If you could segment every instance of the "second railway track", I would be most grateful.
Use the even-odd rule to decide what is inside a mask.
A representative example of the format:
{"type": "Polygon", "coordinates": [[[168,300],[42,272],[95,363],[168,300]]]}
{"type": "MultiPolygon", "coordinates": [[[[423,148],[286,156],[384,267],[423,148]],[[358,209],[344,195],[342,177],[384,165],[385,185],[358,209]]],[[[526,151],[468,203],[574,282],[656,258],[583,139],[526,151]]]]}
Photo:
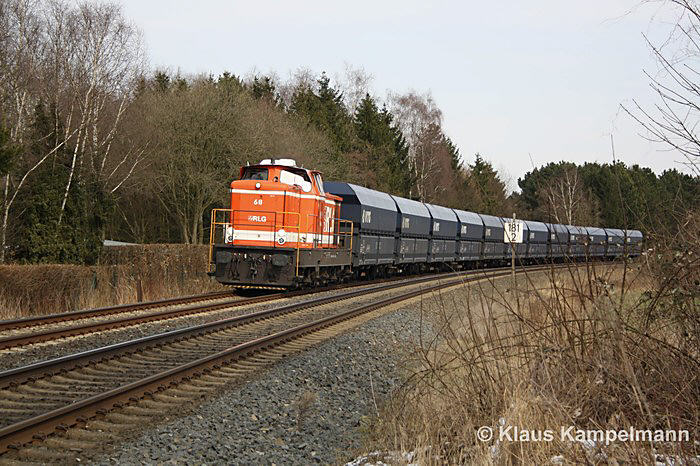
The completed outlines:
{"type": "MultiPolygon", "coordinates": [[[[0,350],[13,348],[108,330],[123,328],[150,322],[154,322],[262,303],[340,289],[362,287],[369,284],[361,282],[343,285],[336,285],[315,289],[272,294],[253,297],[237,297],[233,291],[215,292],[170,299],[114,306],[12,320],[0,321],[0,350]],[[142,312],[157,309],[151,312],[142,312]]],[[[396,278],[377,282],[381,283],[408,280],[396,278]]],[[[417,278],[423,281],[436,275],[417,278]]]]}
{"type": "MultiPolygon", "coordinates": [[[[407,283],[392,283],[361,290],[348,291],[334,296],[310,299],[302,302],[131,341],[32,365],[0,373],[0,411],[3,415],[0,425],[0,454],[52,433],[86,423],[88,419],[152,395],[168,386],[197,377],[207,386],[207,374],[233,363],[291,345],[297,340],[383,307],[432,291],[466,282],[508,275],[507,271],[476,272],[466,278],[457,273],[446,276],[436,285],[421,286],[433,277],[412,280],[407,283]],[[352,298],[364,298],[365,302],[340,312],[313,311],[321,306],[352,298]],[[373,294],[407,286],[408,290],[383,298],[373,294]]],[[[220,385],[215,377],[208,382],[214,386],[220,385]]]]}

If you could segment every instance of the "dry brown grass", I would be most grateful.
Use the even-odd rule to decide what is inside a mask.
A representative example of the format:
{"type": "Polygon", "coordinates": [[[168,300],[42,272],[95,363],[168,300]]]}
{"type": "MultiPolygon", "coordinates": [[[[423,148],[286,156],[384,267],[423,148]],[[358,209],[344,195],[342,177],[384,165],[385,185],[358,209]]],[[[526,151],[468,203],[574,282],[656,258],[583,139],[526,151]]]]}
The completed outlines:
{"type": "Polygon", "coordinates": [[[208,246],[174,245],[156,245],[122,246],[105,248],[100,261],[101,265],[87,266],[56,264],[32,265],[10,265],[0,266],[0,319],[4,319],[63,312],[73,310],[133,302],[137,301],[140,293],[142,300],[152,300],[222,289],[220,285],[206,276],[208,246]]]}
{"type": "Polygon", "coordinates": [[[641,258],[636,263],[619,265],[601,264],[518,277],[517,287],[492,284],[468,287],[455,294],[445,295],[440,303],[422,310],[438,334],[414,350],[406,383],[377,419],[368,442],[369,450],[417,452],[419,464],[522,464],[623,462],[652,463],[656,453],[684,458],[695,458],[699,452],[700,416],[700,353],[697,336],[699,325],[697,282],[689,275],[670,274],[664,267],[641,258]],[[616,443],[585,447],[581,442],[560,441],[560,425],[586,429],[689,429],[690,443],[616,443]],[[491,426],[498,435],[499,424],[532,431],[555,430],[553,442],[477,441],[476,432],[480,426],[491,426]]]}

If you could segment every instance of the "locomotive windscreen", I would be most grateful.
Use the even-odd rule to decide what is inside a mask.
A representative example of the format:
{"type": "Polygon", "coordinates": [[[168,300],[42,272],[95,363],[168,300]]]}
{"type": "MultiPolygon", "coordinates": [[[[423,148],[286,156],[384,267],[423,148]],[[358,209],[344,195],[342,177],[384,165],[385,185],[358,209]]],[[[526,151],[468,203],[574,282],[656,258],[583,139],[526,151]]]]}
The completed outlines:
{"type": "Polygon", "coordinates": [[[240,180],[260,180],[264,181],[268,180],[268,168],[252,167],[246,167],[240,180]]]}

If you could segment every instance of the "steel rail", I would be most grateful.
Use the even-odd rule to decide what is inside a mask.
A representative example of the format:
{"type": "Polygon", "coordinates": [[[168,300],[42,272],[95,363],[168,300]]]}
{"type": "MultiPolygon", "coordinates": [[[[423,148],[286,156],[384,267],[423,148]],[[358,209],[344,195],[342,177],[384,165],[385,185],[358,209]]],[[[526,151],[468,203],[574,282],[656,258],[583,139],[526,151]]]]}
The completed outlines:
{"type": "MultiPolygon", "coordinates": [[[[64,338],[131,326],[143,323],[158,321],[199,313],[255,304],[281,299],[301,296],[340,289],[366,286],[367,282],[355,282],[348,284],[333,285],[325,287],[230,300],[212,304],[203,304],[122,318],[49,329],[0,337],[0,350],[64,338]]],[[[148,302],[77,311],[63,314],[58,314],[7,321],[0,321],[0,330],[24,328],[39,325],[77,320],[131,312],[147,309],[230,296],[232,292],[228,291],[148,302]]],[[[411,279],[402,277],[376,281],[378,283],[393,282],[411,279]]],[[[425,277],[449,277],[449,274],[432,274],[425,277]]],[[[418,280],[426,280],[424,276],[418,280]]]]}
{"type": "MultiPolygon", "coordinates": [[[[275,347],[366,313],[393,304],[427,293],[463,283],[511,275],[508,271],[491,272],[481,275],[462,277],[383,299],[285,330],[251,340],[173,368],[105,392],[77,401],[65,406],[13,424],[0,429],[0,452],[13,448],[19,448],[22,444],[43,438],[58,428],[64,430],[74,425],[86,422],[88,418],[121,406],[125,403],[133,402],[164,388],[168,383],[172,385],[195,376],[207,373],[222,366],[259,352],[275,347]]],[[[129,342],[125,344],[113,345],[107,348],[116,349],[124,349],[129,342]]],[[[5,378],[8,372],[18,374],[22,369],[0,373],[0,377],[5,378]]],[[[360,295],[368,291],[358,290],[345,294],[360,295]]],[[[40,363],[28,367],[47,367],[47,363],[40,363]]],[[[92,351],[78,354],[78,356],[92,353],[89,357],[100,352],[92,351]]],[[[150,342],[155,341],[154,337],[146,337],[150,342]]],[[[326,298],[317,298],[309,301],[320,301],[326,298]]],[[[182,331],[176,331],[166,334],[171,335],[182,331]]],[[[68,358],[59,358],[61,362],[68,358]]],[[[532,269],[518,271],[521,273],[532,269]]]]}
{"type": "Polygon", "coordinates": [[[135,303],[124,304],[97,308],[80,310],[62,313],[58,313],[7,320],[0,320],[0,331],[11,330],[59,322],[88,318],[134,311],[181,304],[186,304],[199,301],[223,298],[235,296],[235,292],[230,290],[226,290],[187,296],[135,303]]]}
{"type": "MultiPolygon", "coordinates": [[[[80,367],[106,359],[116,354],[131,353],[150,347],[187,339],[228,328],[236,327],[298,311],[304,309],[349,299],[371,293],[384,291],[400,287],[409,286],[435,280],[436,276],[428,276],[376,285],[372,287],[348,291],[330,296],[317,297],[286,305],[242,315],[227,318],[139,338],[36,363],[0,372],[0,389],[21,383],[26,380],[37,377],[53,375],[68,368],[80,367]]],[[[437,278],[450,278],[475,272],[473,271],[461,271],[438,276],[437,278]]],[[[487,276],[499,270],[492,270],[484,273],[487,276]]],[[[223,306],[222,304],[210,305],[209,309],[214,306],[223,306]]]]}

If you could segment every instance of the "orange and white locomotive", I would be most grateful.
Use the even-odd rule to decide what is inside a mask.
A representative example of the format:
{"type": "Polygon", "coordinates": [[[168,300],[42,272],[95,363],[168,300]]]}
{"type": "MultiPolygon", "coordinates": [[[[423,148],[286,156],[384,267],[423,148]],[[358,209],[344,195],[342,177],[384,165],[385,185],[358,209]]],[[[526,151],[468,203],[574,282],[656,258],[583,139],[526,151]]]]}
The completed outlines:
{"type": "Polygon", "coordinates": [[[230,183],[231,209],[215,209],[212,213],[210,263],[210,273],[221,283],[244,287],[268,287],[272,282],[276,287],[287,288],[303,284],[316,284],[331,278],[337,279],[350,273],[349,269],[353,224],[339,219],[342,198],[325,192],[321,172],[297,167],[293,159],[265,159],[258,164],[241,167],[240,178],[230,183]]]}

